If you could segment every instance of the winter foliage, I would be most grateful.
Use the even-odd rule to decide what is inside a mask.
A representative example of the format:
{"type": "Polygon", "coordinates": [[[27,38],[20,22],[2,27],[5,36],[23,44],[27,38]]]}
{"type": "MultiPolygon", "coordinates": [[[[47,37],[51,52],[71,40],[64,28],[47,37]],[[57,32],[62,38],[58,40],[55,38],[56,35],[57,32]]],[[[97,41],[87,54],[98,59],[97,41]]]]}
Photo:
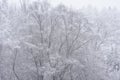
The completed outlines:
{"type": "Polygon", "coordinates": [[[119,10],[113,8],[109,8],[99,11],[94,8],[84,8],[77,10],[72,9],[65,6],[61,4],[55,7],[53,7],[46,1],[37,0],[29,4],[25,0],[21,0],[20,6],[13,7],[7,3],[7,0],[2,0],[0,3],[0,80],[120,80],[120,52],[119,54],[120,49],[119,46],[120,42],[119,40],[120,30],[119,26],[120,26],[120,14],[119,10]]]}

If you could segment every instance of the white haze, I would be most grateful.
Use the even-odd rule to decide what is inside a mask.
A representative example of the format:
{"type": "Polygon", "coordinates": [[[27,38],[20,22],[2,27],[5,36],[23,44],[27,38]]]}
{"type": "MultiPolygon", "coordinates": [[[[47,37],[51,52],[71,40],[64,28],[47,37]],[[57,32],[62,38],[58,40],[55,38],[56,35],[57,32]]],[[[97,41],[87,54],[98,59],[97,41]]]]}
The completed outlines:
{"type": "MultiPolygon", "coordinates": [[[[92,6],[98,9],[101,9],[111,7],[119,9],[120,5],[119,6],[120,0],[46,0],[49,2],[54,6],[57,6],[59,4],[63,4],[69,7],[75,8],[78,9],[83,7],[92,6]]],[[[11,3],[9,4],[18,4],[20,0],[7,0],[11,3]]],[[[28,2],[32,1],[36,1],[34,0],[28,0],[28,2]]]]}

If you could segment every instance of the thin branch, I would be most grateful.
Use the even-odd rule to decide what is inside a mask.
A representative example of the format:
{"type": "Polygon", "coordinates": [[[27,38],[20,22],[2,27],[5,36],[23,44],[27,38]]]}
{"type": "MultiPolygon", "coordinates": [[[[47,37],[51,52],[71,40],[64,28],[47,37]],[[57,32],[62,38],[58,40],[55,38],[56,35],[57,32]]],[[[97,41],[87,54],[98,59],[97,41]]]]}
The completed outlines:
{"type": "Polygon", "coordinates": [[[87,41],[83,43],[79,46],[72,50],[71,52],[73,52],[81,48],[91,40],[93,39],[91,39],[87,40],[87,41]]]}
{"type": "Polygon", "coordinates": [[[76,36],[72,42],[69,48],[70,51],[73,46],[74,48],[74,45],[75,41],[79,38],[80,32],[80,24],[79,26],[79,30],[76,36]]]}
{"type": "Polygon", "coordinates": [[[35,64],[37,75],[37,80],[41,80],[39,78],[39,70],[38,65],[36,59],[37,58],[33,55],[33,51],[31,47],[30,52],[31,56],[32,54],[33,60],[35,64]]]}
{"type": "Polygon", "coordinates": [[[13,67],[12,67],[14,75],[16,76],[17,80],[21,80],[16,72],[15,68],[17,56],[18,53],[16,48],[15,50],[15,56],[13,62],[13,67]]]}

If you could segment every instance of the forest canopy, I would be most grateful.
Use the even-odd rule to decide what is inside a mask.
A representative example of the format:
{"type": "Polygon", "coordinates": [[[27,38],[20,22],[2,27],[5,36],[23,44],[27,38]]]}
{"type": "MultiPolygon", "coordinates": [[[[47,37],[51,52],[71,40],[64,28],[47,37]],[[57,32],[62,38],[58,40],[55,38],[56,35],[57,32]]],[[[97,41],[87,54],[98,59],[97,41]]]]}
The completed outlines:
{"type": "Polygon", "coordinates": [[[20,6],[14,6],[8,4],[7,0],[2,0],[0,3],[0,80],[120,80],[119,72],[120,74],[120,58],[119,49],[120,49],[119,45],[120,43],[119,39],[120,31],[119,33],[120,19],[120,13],[118,9],[112,8],[106,8],[100,11],[93,7],[89,7],[80,9],[79,10],[66,7],[65,5],[61,4],[55,7],[52,6],[48,1],[44,0],[37,0],[29,4],[23,0],[21,0],[20,6]]]}

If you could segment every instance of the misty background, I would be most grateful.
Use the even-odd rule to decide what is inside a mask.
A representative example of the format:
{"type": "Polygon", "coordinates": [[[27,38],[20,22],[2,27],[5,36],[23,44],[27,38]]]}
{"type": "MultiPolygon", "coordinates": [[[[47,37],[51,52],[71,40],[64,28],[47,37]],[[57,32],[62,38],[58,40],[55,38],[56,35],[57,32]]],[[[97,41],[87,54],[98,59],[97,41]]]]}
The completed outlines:
{"type": "MultiPolygon", "coordinates": [[[[52,4],[52,6],[56,6],[60,4],[63,4],[69,7],[75,8],[78,9],[83,7],[92,6],[96,8],[101,9],[109,7],[111,7],[119,9],[120,5],[119,6],[120,1],[118,0],[46,0],[52,4]]],[[[20,0],[8,0],[10,4],[19,4],[20,0]]],[[[36,1],[34,0],[29,0],[28,3],[31,2],[36,1]]]]}

